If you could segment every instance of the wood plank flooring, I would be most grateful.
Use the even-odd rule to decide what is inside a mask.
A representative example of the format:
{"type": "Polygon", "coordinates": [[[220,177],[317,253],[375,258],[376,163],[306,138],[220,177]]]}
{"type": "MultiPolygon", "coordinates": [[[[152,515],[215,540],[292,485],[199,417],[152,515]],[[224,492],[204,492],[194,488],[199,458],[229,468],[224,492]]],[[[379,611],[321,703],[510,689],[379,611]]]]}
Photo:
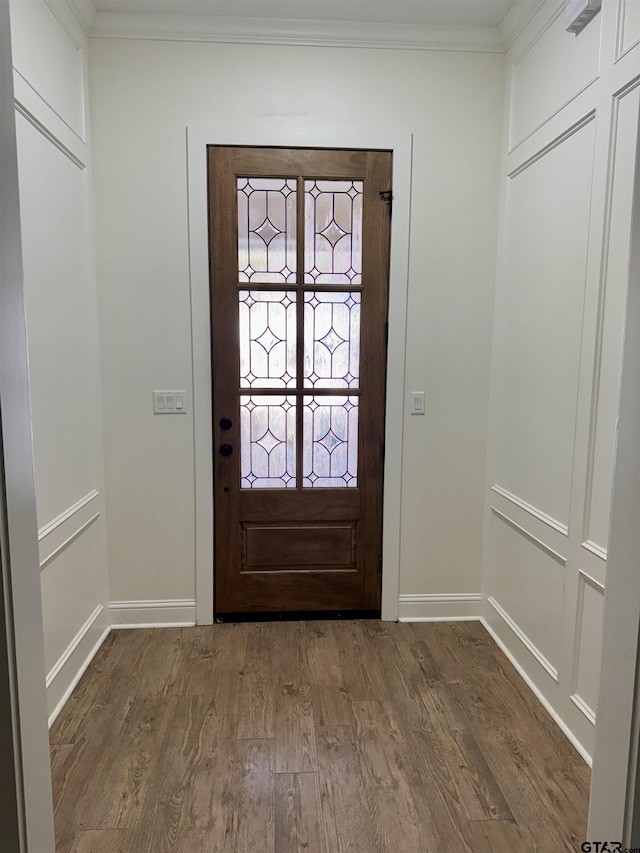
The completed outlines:
{"type": "Polygon", "coordinates": [[[397,624],[372,621],[241,624],[191,628],[123,630],[111,632],[52,728],[51,738],[57,853],[397,853],[514,853],[576,851],[585,837],[589,778],[585,764],[478,622],[397,624]]]}

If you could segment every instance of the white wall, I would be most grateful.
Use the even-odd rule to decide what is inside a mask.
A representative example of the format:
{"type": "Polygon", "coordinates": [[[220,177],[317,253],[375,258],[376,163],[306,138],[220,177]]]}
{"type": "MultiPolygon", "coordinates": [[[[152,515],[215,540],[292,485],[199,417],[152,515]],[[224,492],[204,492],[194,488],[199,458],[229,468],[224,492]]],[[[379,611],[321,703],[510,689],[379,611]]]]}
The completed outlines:
{"type": "Polygon", "coordinates": [[[108,587],[104,506],[101,393],[88,117],[87,39],[66,3],[44,0],[16,0],[11,4],[21,209],[33,424],[34,458],[39,532],[48,711],[53,714],[108,625],[108,587]]]}
{"type": "Polygon", "coordinates": [[[610,508],[629,260],[629,242],[640,86],[639,7],[637,0],[606,0],[600,13],[578,37],[565,33],[560,2],[547,0],[508,51],[499,264],[494,333],[485,537],[484,619],[587,754],[592,753],[597,706],[610,508]]]}
{"type": "MultiPolygon", "coordinates": [[[[498,54],[292,47],[160,41],[93,39],[90,46],[92,128],[94,141],[100,320],[102,351],[112,600],[131,603],[130,619],[148,622],[135,602],[160,602],[155,615],[182,619],[194,600],[194,467],[192,418],[153,418],[150,392],[155,388],[191,388],[186,148],[185,129],[191,123],[252,117],[258,128],[280,123],[297,130],[303,146],[307,130],[341,122],[352,129],[364,117],[414,132],[414,151],[406,390],[426,390],[427,416],[405,418],[403,487],[402,506],[401,594],[445,595],[445,601],[402,601],[401,615],[436,615],[480,605],[446,601],[446,594],[480,593],[489,364],[495,263],[504,57],[498,54]]],[[[194,465],[211,466],[210,454],[194,465]]]]}

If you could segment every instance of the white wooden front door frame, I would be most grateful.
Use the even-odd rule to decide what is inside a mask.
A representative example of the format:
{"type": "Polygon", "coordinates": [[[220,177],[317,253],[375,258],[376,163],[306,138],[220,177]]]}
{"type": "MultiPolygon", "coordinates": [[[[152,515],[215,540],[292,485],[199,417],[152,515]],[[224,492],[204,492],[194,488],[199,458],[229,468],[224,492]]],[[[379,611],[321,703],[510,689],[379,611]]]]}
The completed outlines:
{"type": "Polygon", "coordinates": [[[210,320],[207,194],[207,145],[339,148],[393,151],[393,183],[394,201],[391,234],[390,293],[385,439],[382,599],[382,620],[397,621],[399,592],[401,487],[405,388],[405,356],[411,188],[412,134],[407,130],[392,130],[360,124],[356,127],[331,126],[301,130],[276,127],[277,119],[265,126],[251,118],[224,123],[191,125],[187,128],[189,241],[192,341],[195,503],[196,581],[196,618],[198,624],[212,624],[214,613],[214,540],[211,393],[210,320]]]}

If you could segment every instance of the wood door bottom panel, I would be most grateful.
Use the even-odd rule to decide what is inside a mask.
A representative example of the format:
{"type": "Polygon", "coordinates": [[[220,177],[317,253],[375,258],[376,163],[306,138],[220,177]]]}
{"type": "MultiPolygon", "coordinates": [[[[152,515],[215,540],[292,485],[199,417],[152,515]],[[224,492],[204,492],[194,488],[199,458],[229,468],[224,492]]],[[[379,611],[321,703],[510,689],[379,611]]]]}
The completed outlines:
{"type": "MultiPolygon", "coordinates": [[[[238,579],[236,598],[238,605],[234,610],[261,611],[267,612],[274,611],[337,610],[342,609],[355,610],[363,608],[363,576],[355,572],[289,572],[276,573],[262,572],[241,575],[238,579]]],[[[219,602],[217,609],[222,611],[231,610],[224,606],[224,602],[219,602]]]]}
{"type": "Polygon", "coordinates": [[[294,571],[317,570],[356,570],[357,522],[325,522],[321,523],[273,524],[241,523],[241,572],[284,570],[294,571]]]}

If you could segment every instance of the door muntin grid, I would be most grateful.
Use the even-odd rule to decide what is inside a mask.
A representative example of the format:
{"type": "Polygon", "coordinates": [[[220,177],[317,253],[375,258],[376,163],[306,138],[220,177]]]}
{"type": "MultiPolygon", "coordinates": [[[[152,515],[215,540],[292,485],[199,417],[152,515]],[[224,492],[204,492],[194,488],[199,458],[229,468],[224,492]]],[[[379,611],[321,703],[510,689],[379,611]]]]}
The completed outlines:
{"type": "Polygon", "coordinates": [[[240,361],[240,489],[355,488],[358,484],[358,434],[361,318],[363,181],[241,177],[237,179],[240,361]],[[297,230],[296,213],[304,209],[304,227],[297,230]],[[304,186],[304,200],[297,198],[297,187],[304,186]],[[303,247],[298,246],[298,232],[303,232],[303,247]]]}

